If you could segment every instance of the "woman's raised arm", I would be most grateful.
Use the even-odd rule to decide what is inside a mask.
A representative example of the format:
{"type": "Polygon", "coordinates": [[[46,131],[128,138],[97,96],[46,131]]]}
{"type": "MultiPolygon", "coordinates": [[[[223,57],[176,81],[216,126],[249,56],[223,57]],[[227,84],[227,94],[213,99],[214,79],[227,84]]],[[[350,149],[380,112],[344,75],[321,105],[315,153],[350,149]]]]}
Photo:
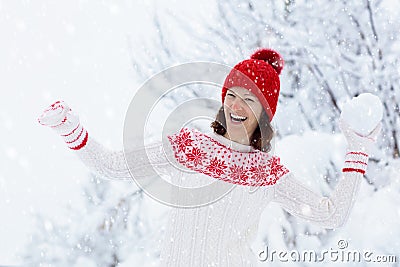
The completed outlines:
{"type": "Polygon", "coordinates": [[[347,140],[348,145],[346,153],[344,166],[342,170],[342,176],[331,195],[327,197],[318,194],[296,178],[292,173],[288,173],[277,182],[274,187],[274,201],[280,204],[285,210],[294,215],[319,225],[325,228],[336,228],[341,226],[346,222],[355,200],[361,180],[366,170],[369,156],[368,154],[381,129],[381,123],[379,123],[372,133],[365,137],[359,135],[349,128],[349,127],[344,121],[340,120],[340,126],[347,140]]]}
{"type": "Polygon", "coordinates": [[[154,176],[154,171],[153,167],[159,167],[168,166],[168,160],[163,149],[162,141],[151,145],[135,148],[128,151],[112,151],[108,149],[91,137],[86,130],[81,124],[77,115],[73,113],[67,104],[62,101],[57,101],[48,107],[41,115],[38,119],[39,123],[55,130],[63,139],[71,150],[75,151],[84,164],[88,167],[90,171],[103,178],[117,180],[132,180],[131,171],[135,178],[144,178],[150,176],[154,176]],[[129,169],[127,162],[129,162],[129,169]]]}

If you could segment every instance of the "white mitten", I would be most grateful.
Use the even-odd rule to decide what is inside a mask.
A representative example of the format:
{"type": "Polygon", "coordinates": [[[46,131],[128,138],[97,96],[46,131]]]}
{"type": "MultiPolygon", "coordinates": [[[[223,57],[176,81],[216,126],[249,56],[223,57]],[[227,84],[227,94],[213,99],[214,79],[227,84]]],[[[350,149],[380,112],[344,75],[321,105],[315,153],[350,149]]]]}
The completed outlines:
{"type": "Polygon", "coordinates": [[[347,151],[345,158],[344,166],[342,172],[358,172],[364,174],[367,168],[368,161],[370,152],[381,130],[382,126],[381,122],[375,127],[369,135],[363,136],[355,132],[341,117],[339,120],[339,126],[346,138],[348,144],[347,151]]]}
{"type": "Polygon", "coordinates": [[[346,138],[348,145],[348,150],[355,151],[363,152],[367,154],[369,154],[374,144],[375,143],[380,132],[382,127],[382,123],[380,121],[368,136],[361,136],[363,135],[357,133],[352,129],[348,123],[343,120],[343,118],[339,118],[339,126],[341,130],[346,138]]]}
{"type": "Polygon", "coordinates": [[[64,140],[67,144],[69,148],[74,150],[78,150],[82,148],[86,145],[88,138],[88,132],[84,129],[80,123],[79,118],[76,114],[74,114],[67,104],[63,101],[57,101],[44,110],[44,111],[38,118],[38,122],[43,125],[51,128],[55,130],[58,134],[62,136],[64,140]]]}

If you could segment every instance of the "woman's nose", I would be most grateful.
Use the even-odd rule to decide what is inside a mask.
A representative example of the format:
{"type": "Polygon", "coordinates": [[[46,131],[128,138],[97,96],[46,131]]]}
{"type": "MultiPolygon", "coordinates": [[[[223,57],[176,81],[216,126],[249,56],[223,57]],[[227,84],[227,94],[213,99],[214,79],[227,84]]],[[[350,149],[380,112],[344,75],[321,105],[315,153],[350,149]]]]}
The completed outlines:
{"type": "Polygon", "coordinates": [[[242,109],[242,105],[241,101],[243,101],[237,97],[237,99],[236,97],[231,106],[232,111],[233,110],[238,110],[242,109]]]}

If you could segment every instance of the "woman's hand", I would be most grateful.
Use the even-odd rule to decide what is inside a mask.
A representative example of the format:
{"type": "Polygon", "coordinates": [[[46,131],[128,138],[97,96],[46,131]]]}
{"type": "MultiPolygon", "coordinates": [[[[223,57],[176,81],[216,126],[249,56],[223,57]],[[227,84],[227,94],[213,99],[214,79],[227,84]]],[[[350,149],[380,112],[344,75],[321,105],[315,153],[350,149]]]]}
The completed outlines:
{"type": "Polygon", "coordinates": [[[67,134],[79,125],[79,117],[73,113],[70,107],[63,101],[56,101],[43,111],[43,112],[38,118],[38,122],[43,125],[50,127],[55,130],[61,135],[67,134]]]}
{"type": "Polygon", "coordinates": [[[381,121],[383,117],[383,106],[381,101],[378,96],[370,93],[363,93],[358,96],[345,103],[340,114],[339,125],[347,140],[350,149],[365,152],[367,153],[371,149],[373,144],[376,140],[381,130],[382,126],[381,121]]]}
{"type": "Polygon", "coordinates": [[[43,111],[43,112],[38,118],[38,122],[43,125],[51,128],[55,130],[58,134],[62,136],[64,140],[71,149],[77,150],[81,148],[86,144],[88,137],[86,130],[81,126],[78,115],[74,114],[69,106],[63,101],[56,101],[43,111]]]}
{"type": "Polygon", "coordinates": [[[350,127],[341,116],[339,120],[339,126],[341,130],[345,136],[348,144],[348,148],[351,150],[356,151],[360,151],[364,152],[368,154],[370,152],[372,147],[376,141],[378,136],[381,131],[382,125],[381,121],[377,125],[367,136],[363,136],[357,133],[352,129],[350,127]]]}

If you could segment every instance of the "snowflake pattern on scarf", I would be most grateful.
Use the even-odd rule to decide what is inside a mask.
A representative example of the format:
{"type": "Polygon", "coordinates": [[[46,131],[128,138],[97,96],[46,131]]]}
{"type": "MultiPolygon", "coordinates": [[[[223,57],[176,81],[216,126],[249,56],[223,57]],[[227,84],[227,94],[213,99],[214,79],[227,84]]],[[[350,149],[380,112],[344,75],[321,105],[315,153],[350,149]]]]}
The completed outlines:
{"type": "Polygon", "coordinates": [[[182,165],[192,170],[226,182],[248,186],[261,186],[274,185],[281,177],[290,171],[280,163],[280,158],[258,150],[251,152],[240,152],[232,149],[217,141],[203,133],[194,129],[182,128],[179,133],[167,136],[171,144],[176,160],[182,165]]]}

